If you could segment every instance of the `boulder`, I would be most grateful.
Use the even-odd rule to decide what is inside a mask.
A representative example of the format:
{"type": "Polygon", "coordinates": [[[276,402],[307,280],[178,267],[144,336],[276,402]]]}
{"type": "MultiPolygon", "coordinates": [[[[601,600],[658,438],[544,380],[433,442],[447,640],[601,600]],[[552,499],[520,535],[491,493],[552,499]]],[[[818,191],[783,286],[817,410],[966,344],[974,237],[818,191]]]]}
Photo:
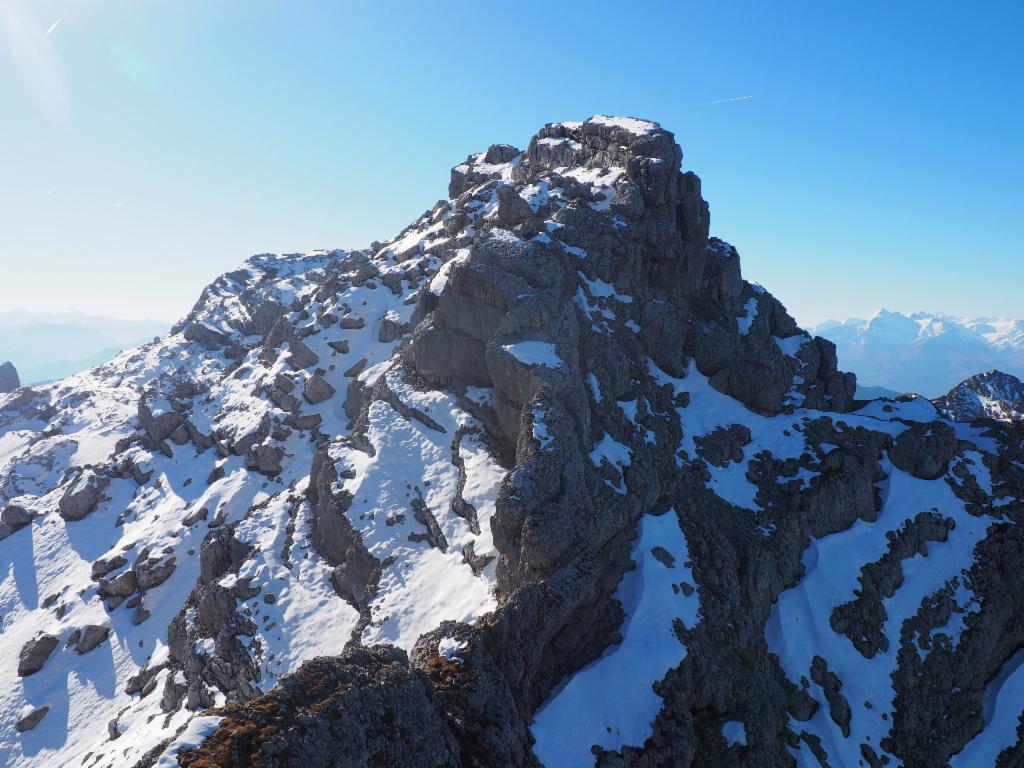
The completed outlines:
{"type": "Polygon", "coordinates": [[[33,520],[33,514],[21,506],[12,504],[7,506],[0,515],[0,540],[2,540],[11,534],[27,525],[33,520]]]}
{"type": "Polygon", "coordinates": [[[105,641],[109,637],[110,631],[109,626],[103,625],[87,625],[81,628],[79,638],[76,649],[79,654],[85,654],[92,650],[105,641]]]}
{"type": "Polygon", "coordinates": [[[57,636],[47,634],[43,634],[25,643],[20,652],[17,671],[19,677],[29,676],[41,670],[52,653],[60,642],[57,636]]]}
{"type": "Polygon", "coordinates": [[[365,327],[365,320],[361,317],[353,315],[348,315],[340,318],[340,328],[351,330],[361,329],[365,327]]]}
{"type": "Polygon", "coordinates": [[[91,569],[91,579],[98,581],[103,577],[127,564],[126,558],[121,553],[108,558],[101,558],[93,562],[91,569]]]}
{"type": "Polygon", "coordinates": [[[318,404],[332,397],[336,394],[335,388],[328,383],[322,374],[317,373],[306,380],[303,389],[303,395],[308,402],[312,404],[318,404]]]}
{"type": "Polygon", "coordinates": [[[262,444],[251,447],[245,454],[246,464],[248,468],[269,476],[275,476],[282,471],[282,463],[285,453],[284,447],[262,444]]]}
{"type": "Polygon", "coordinates": [[[319,357],[303,342],[294,337],[289,342],[289,355],[286,362],[295,370],[310,368],[319,362],[319,357]]]}
{"type": "Polygon", "coordinates": [[[129,570],[111,579],[101,578],[99,581],[99,589],[102,595],[113,597],[125,598],[136,592],[138,588],[138,580],[135,571],[129,570]]]}
{"type": "Polygon", "coordinates": [[[33,710],[28,714],[23,717],[16,722],[15,727],[18,732],[26,732],[35,729],[49,711],[49,706],[44,706],[33,710]]]}
{"type": "Polygon", "coordinates": [[[497,198],[498,204],[496,214],[496,220],[499,225],[506,227],[511,227],[533,217],[533,211],[529,204],[511,187],[502,185],[497,188],[497,198]]]}
{"type": "Polygon", "coordinates": [[[176,558],[172,556],[165,558],[147,558],[136,564],[133,569],[136,575],[138,586],[143,589],[150,589],[166,581],[174,571],[176,566],[176,558]]]}
{"type": "Polygon", "coordinates": [[[62,518],[69,521],[81,520],[94,510],[100,501],[103,492],[110,482],[110,478],[97,474],[93,469],[84,469],[69,486],[62,497],[58,505],[59,513],[62,518]]]}

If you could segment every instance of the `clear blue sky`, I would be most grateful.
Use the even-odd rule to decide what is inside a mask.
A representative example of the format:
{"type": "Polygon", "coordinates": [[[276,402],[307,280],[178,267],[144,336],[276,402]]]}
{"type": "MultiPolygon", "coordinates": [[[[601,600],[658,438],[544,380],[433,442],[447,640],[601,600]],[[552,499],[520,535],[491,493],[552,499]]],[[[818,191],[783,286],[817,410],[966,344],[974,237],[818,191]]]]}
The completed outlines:
{"type": "Polygon", "coordinates": [[[766,284],[802,322],[868,314],[878,307],[978,315],[1024,316],[1022,93],[1022,3],[848,2],[372,2],[156,0],[1,0],[0,14],[0,309],[80,310],[124,317],[174,319],[187,311],[205,284],[252,253],[363,246],[391,236],[446,193],[449,167],[493,142],[524,144],[544,122],[608,113],[647,117],[674,131],[684,151],[684,166],[702,175],[715,233],[739,247],[746,277],[766,284]]]}

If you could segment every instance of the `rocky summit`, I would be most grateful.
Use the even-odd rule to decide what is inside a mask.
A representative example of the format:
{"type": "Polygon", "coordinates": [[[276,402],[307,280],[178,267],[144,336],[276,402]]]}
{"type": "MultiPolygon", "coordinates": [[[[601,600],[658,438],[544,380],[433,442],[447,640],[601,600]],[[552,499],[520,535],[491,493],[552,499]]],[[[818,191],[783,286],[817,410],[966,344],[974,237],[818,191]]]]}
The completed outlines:
{"type": "Polygon", "coordinates": [[[935,400],[936,407],[948,418],[954,421],[968,422],[986,419],[1024,423],[1024,382],[1014,376],[994,370],[971,377],[959,384],[942,397],[935,400]]]}
{"type": "Polygon", "coordinates": [[[961,417],[921,397],[856,401],[854,376],[837,370],[835,346],[801,330],[770,292],[742,278],[737,249],[709,234],[709,208],[671,133],[651,121],[597,116],[584,122],[548,124],[522,149],[497,144],[453,167],[447,196],[394,239],[365,250],[255,256],[205,289],[192,311],[165,336],[73,378],[0,396],[0,647],[0,764],[7,766],[495,767],[816,766],[1021,766],[1024,760],[1024,433],[1009,422],[961,417]]]}
{"type": "Polygon", "coordinates": [[[15,367],[10,361],[0,364],[0,394],[9,393],[19,388],[21,384],[19,375],[15,367]]]}

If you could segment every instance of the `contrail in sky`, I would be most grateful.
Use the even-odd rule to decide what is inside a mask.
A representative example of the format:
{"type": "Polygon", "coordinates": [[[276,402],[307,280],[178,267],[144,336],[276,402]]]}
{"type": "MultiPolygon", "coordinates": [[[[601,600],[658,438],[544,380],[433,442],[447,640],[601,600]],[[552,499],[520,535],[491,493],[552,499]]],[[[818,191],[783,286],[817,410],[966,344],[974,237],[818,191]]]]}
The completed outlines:
{"type": "Polygon", "coordinates": [[[46,32],[47,36],[51,35],[59,25],[61,21],[61,17],[58,17],[49,28],[46,32]]]}
{"type": "Polygon", "coordinates": [[[756,97],[753,95],[744,96],[722,99],[716,100],[704,103],[706,105],[713,105],[750,100],[756,97]]]}

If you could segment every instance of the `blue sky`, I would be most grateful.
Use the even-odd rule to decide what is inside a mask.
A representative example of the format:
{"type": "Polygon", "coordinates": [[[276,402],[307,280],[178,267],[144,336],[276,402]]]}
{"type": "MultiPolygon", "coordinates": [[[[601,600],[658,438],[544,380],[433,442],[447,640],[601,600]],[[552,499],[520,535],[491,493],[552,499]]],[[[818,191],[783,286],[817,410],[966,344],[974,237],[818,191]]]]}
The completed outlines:
{"type": "Polygon", "coordinates": [[[650,117],[676,133],[687,167],[701,175],[712,212],[712,231],[740,248],[746,278],[766,284],[803,323],[868,314],[879,308],[1022,317],[1024,173],[1021,34],[1024,11],[1019,3],[657,2],[403,2],[4,0],[0,8],[0,148],[0,309],[80,310],[124,317],[174,319],[186,312],[207,282],[253,253],[361,246],[393,235],[445,194],[450,166],[493,142],[523,145],[542,123],[606,113],[650,117]]]}

